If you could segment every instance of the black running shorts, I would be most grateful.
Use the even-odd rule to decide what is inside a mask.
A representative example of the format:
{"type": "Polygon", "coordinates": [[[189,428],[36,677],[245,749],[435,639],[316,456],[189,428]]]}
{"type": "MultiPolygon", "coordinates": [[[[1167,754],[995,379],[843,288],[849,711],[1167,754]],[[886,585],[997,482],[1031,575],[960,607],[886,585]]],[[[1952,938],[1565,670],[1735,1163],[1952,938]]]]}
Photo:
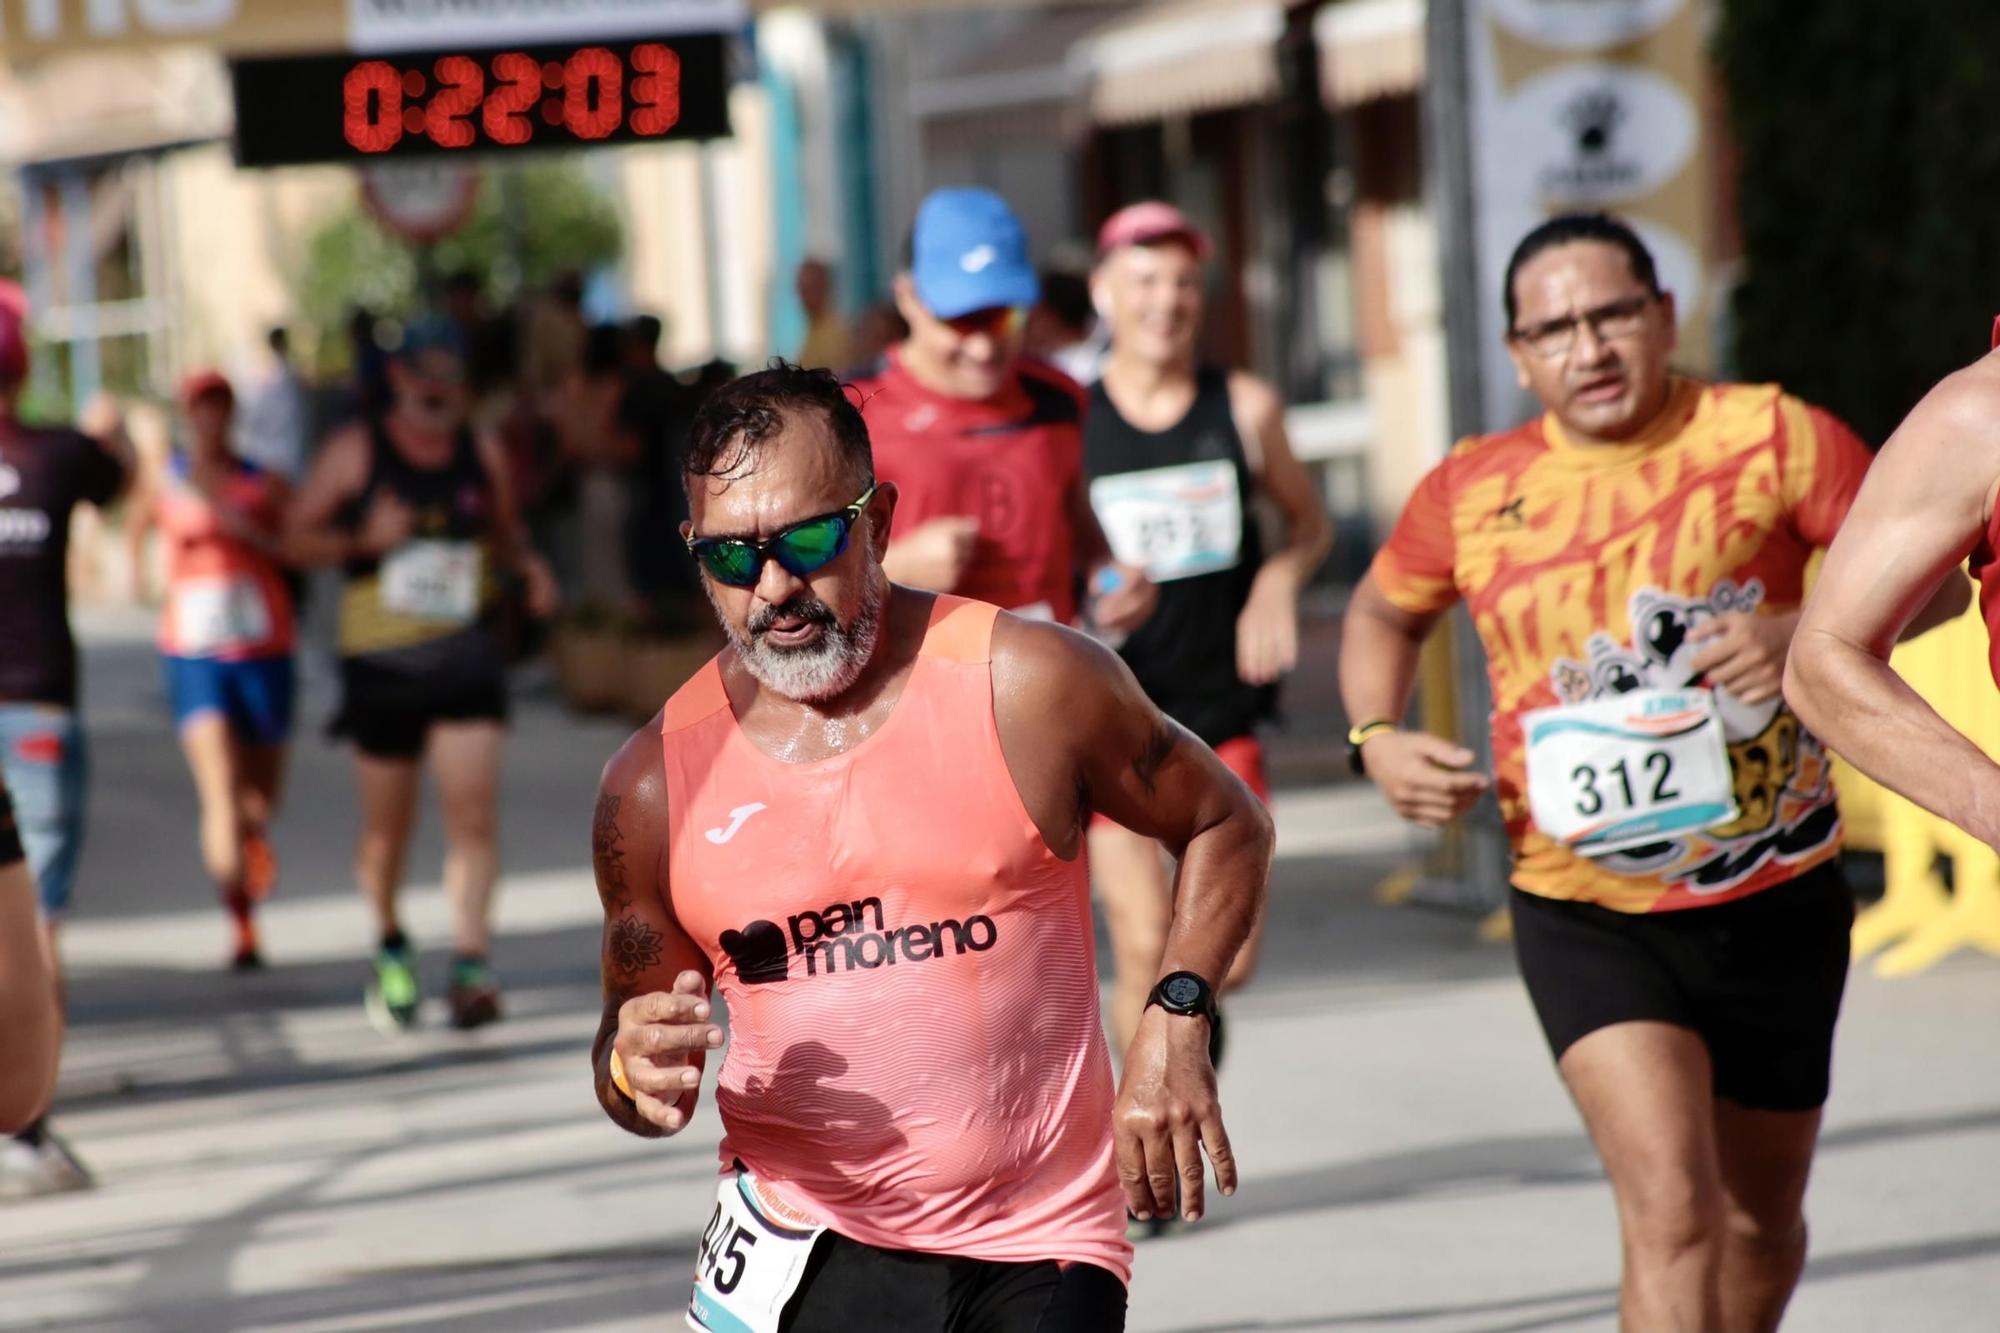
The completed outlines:
{"type": "Polygon", "coordinates": [[[365,661],[347,658],[341,662],[342,696],[339,710],[328,732],[336,738],[350,738],[364,755],[387,759],[417,759],[423,754],[431,725],[441,722],[504,721],[509,711],[505,678],[496,662],[490,672],[420,675],[385,670],[365,661]]]}
{"type": "Polygon", "coordinates": [[[829,1231],[818,1240],[780,1323],[781,1333],[1082,1333],[1118,1333],[1125,1328],[1126,1288],[1109,1270],[1082,1263],[1004,1263],[873,1247],[829,1231]]]}
{"type": "Polygon", "coordinates": [[[1714,1093],[1753,1109],[1804,1111],[1820,1107],[1827,1098],[1833,1037],[1849,965],[1854,902],[1838,863],[1830,861],[1784,884],[1729,903],[1650,914],[1621,913],[1592,904],[1552,900],[1516,890],[1511,893],[1514,940],[1523,976],[1551,1050],[1559,1060],[1570,1045],[1597,1029],[1628,1021],[1657,1021],[1688,1028],[1703,1038],[1712,1059],[1714,1093]]]}

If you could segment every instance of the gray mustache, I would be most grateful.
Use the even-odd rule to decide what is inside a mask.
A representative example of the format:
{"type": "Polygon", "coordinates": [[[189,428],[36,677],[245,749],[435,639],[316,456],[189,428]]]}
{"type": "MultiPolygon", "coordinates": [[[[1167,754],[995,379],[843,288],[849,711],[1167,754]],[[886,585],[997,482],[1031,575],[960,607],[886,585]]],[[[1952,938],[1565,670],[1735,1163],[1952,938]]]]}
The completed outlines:
{"type": "Polygon", "coordinates": [[[809,596],[800,596],[776,607],[769,607],[753,616],[747,627],[753,636],[768,632],[779,618],[794,617],[829,629],[838,628],[837,617],[823,602],[809,596]]]}

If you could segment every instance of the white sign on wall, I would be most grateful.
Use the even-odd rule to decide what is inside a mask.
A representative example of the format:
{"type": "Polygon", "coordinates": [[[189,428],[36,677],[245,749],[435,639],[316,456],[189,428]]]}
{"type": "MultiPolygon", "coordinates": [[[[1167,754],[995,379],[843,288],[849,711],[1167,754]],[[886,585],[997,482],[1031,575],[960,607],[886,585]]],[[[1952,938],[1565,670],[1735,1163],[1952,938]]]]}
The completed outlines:
{"type": "Polygon", "coordinates": [[[1484,429],[1503,429],[1535,413],[1536,405],[1518,388],[1507,350],[1501,287],[1510,253],[1526,233],[1555,213],[1582,209],[1617,212],[1631,222],[1654,254],[1662,284],[1676,295],[1684,326],[1703,304],[1705,272],[1700,235],[1651,215],[1671,195],[1676,218],[1702,214],[1674,192],[1702,147],[1701,120],[1692,89],[1665,70],[1610,57],[1610,48],[1656,33],[1698,0],[1468,0],[1469,63],[1484,429]]]}
{"type": "Polygon", "coordinates": [[[731,29],[747,21],[744,0],[348,0],[350,44],[357,51],[423,50],[441,46],[555,43],[674,35],[731,29]]]}
{"type": "Polygon", "coordinates": [[[1630,41],[1660,28],[1680,10],[1684,0],[1489,0],[1493,19],[1520,38],[1553,48],[1569,50],[1591,50],[1630,41]]]}

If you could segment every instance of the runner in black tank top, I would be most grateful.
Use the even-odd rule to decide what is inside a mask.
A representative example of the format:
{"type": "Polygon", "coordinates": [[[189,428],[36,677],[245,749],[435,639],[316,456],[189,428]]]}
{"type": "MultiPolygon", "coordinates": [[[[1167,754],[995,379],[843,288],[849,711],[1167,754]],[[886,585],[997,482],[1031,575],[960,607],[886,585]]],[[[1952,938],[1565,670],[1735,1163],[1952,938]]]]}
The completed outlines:
{"type": "MultiPolygon", "coordinates": [[[[1089,398],[1084,431],[1085,466],[1094,510],[1118,561],[1143,568],[1158,588],[1157,610],[1119,648],[1137,678],[1160,708],[1205,741],[1260,796],[1269,797],[1255,727],[1273,713],[1278,679],[1297,659],[1297,594],[1325,554],[1331,533],[1312,481],[1289,452],[1278,395],[1249,375],[1198,366],[1194,350],[1200,324],[1206,236],[1171,205],[1145,202],[1120,211],[1101,230],[1092,294],[1111,334],[1111,354],[1089,398]],[[1267,499],[1284,517],[1287,537],[1280,550],[1265,552],[1252,506],[1267,499]]],[[[1100,819],[1091,826],[1089,844],[1095,883],[1111,935],[1116,976],[1110,1019],[1120,1046],[1129,1043],[1156,977],[1173,898],[1164,854],[1157,844],[1100,819]]],[[[1255,931],[1225,978],[1211,978],[1224,990],[1244,982],[1254,967],[1259,934],[1255,931]]]]}
{"type": "Polygon", "coordinates": [[[1250,684],[1238,674],[1235,626],[1263,560],[1263,544],[1249,503],[1257,491],[1232,412],[1227,372],[1207,366],[1199,370],[1194,402],[1182,419],[1161,431],[1142,430],[1123,419],[1101,380],[1090,388],[1085,433],[1085,465],[1100,523],[1132,546],[1120,556],[1157,571],[1158,603],[1152,617],[1126,637],[1118,650],[1156,705],[1213,748],[1247,735],[1275,710],[1276,683],[1250,684]],[[1207,569],[1175,577],[1176,568],[1207,569]]]}
{"type": "Polygon", "coordinates": [[[330,438],[291,510],[287,544],[297,564],[340,565],[346,574],[338,617],[343,700],[332,730],[355,741],[362,821],[356,875],[377,916],[382,939],[365,999],[371,1018],[388,1031],[414,1025],[420,1000],[412,950],[401,929],[396,903],[424,758],[438,781],[447,842],[445,881],[454,916],[455,959],[448,996],[454,1025],[469,1028],[499,1017],[499,993],[487,964],[490,907],[498,872],[495,807],[506,701],[503,654],[493,625],[501,581],[511,574],[524,579],[531,614],[553,611],[554,580],[526,542],[499,451],[468,429],[464,349],[454,326],[429,321],[413,326],[391,371],[393,402],[387,417],[330,438]]]}

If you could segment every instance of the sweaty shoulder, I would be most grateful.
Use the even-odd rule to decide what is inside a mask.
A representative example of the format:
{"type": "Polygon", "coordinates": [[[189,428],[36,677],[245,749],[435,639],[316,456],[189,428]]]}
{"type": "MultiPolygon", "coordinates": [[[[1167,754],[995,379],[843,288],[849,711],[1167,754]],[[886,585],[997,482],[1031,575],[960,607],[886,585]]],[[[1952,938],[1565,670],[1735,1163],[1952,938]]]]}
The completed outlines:
{"type": "Polygon", "coordinates": [[[1062,722],[1050,731],[1076,732],[1100,694],[1105,694],[1124,668],[1116,654],[1086,634],[1052,622],[1032,620],[1002,612],[995,620],[991,643],[992,671],[996,716],[1014,715],[1025,720],[1062,722]]]}
{"type": "Polygon", "coordinates": [[[604,767],[600,779],[598,799],[598,823],[614,818],[630,832],[630,821],[655,821],[660,832],[666,831],[667,787],[665,779],[660,714],[656,714],[651,722],[630,735],[604,767]]]}

